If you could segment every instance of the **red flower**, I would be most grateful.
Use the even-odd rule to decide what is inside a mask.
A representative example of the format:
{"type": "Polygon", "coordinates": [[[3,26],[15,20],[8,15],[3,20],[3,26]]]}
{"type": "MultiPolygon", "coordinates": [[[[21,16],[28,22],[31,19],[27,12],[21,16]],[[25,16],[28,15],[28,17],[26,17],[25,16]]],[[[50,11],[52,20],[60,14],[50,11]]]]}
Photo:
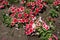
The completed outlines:
{"type": "Polygon", "coordinates": [[[52,3],[54,4],[52,5],[57,6],[58,4],[58,2],[56,1],[52,3]]]}
{"type": "Polygon", "coordinates": [[[16,13],[13,13],[9,16],[14,17],[16,13]]]}
{"type": "Polygon", "coordinates": [[[24,19],[18,19],[19,24],[20,23],[24,23],[24,19]]]}
{"type": "Polygon", "coordinates": [[[33,25],[33,22],[31,20],[29,24],[26,24],[26,29],[25,27],[26,33],[25,31],[26,35],[29,35],[34,32],[34,29],[32,25],[33,25]]]}
{"type": "Polygon", "coordinates": [[[30,9],[34,10],[35,6],[34,6],[30,9]]]}
{"type": "Polygon", "coordinates": [[[13,18],[13,22],[17,23],[19,21],[15,18],[13,18]]]}
{"type": "Polygon", "coordinates": [[[11,22],[11,26],[14,26],[15,24],[15,22],[11,22]]]}
{"type": "Polygon", "coordinates": [[[42,3],[41,5],[40,3],[39,8],[42,9],[43,7],[42,3]]]}
{"type": "Polygon", "coordinates": [[[47,31],[49,28],[49,27],[44,21],[43,24],[43,29],[44,27],[47,31]]]}
{"type": "Polygon", "coordinates": [[[27,1],[22,0],[21,3],[22,4],[23,4],[27,1]]]}
{"type": "Polygon", "coordinates": [[[30,17],[33,13],[34,12],[30,11],[29,15],[30,17]]]}
{"type": "Polygon", "coordinates": [[[0,9],[5,7],[4,6],[4,5],[0,5],[0,9]]]}
{"type": "Polygon", "coordinates": [[[6,4],[5,3],[5,1],[2,1],[2,5],[6,4]]]}
{"type": "Polygon", "coordinates": [[[8,5],[8,2],[4,0],[3,2],[2,0],[2,4],[7,5],[8,5]]]}
{"type": "Polygon", "coordinates": [[[32,33],[34,30],[33,28],[30,28],[28,31],[32,33]]]}
{"type": "Polygon", "coordinates": [[[19,8],[20,12],[24,11],[24,7],[22,6],[19,8]]]}
{"type": "Polygon", "coordinates": [[[22,20],[18,19],[18,23],[21,23],[21,21],[22,20]]]}
{"type": "Polygon", "coordinates": [[[24,13],[24,16],[25,18],[29,16],[28,15],[27,13],[24,13]]]}
{"type": "Polygon", "coordinates": [[[49,39],[50,40],[52,40],[51,36],[49,39]]]}
{"type": "Polygon", "coordinates": [[[16,13],[16,7],[13,6],[9,8],[9,11],[13,13],[16,13]]]}
{"type": "Polygon", "coordinates": [[[27,30],[29,28],[29,24],[26,24],[26,26],[25,30],[27,30]]]}
{"type": "Polygon", "coordinates": [[[27,35],[31,35],[29,34],[33,33],[34,29],[32,28],[28,28],[30,29],[25,32],[26,34],[27,35]]]}
{"type": "Polygon", "coordinates": [[[27,35],[29,35],[32,34],[28,31],[24,33],[27,35]]]}
{"type": "Polygon", "coordinates": [[[44,7],[47,3],[45,2],[43,2],[44,7]]]}
{"type": "Polygon", "coordinates": [[[26,19],[23,21],[27,22],[30,20],[26,19]]]}
{"type": "Polygon", "coordinates": [[[13,17],[16,15],[12,14],[9,16],[13,17]]]}
{"type": "Polygon", "coordinates": [[[44,0],[36,0],[40,3],[44,0]]]}
{"type": "Polygon", "coordinates": [[[5,5],[8,5],[8,2],[5,2],[5,5]]]}
{"type": "Polygon", "coordinates": [[[58,37],[57,36],[53,34],[53,37],[57,40],[58,40],[58,37]]]}
{"type": "Polygon", "coordinates": [[[31,2],[31,5],[34,6],[35,6],[35,2],[31,2]]]}
{"type": "Polygon", "coordinates": [[[29,2],[28,1],[27,6],[31,6],[31,3],[29,2]]]}
{"type": "Polygon", "coordinates": [[[30,21],[31,26],[34,22],[33,20],[30,20],[30,21]]]}
{"type": "Polygon", "coordinates": [[[36,8],[35,10],[35,14],[36,16],[39,11],[39,8],[36,8]]]}
{"type": "Polygon", "coordinates": [[[22,16],[21,12],[20,14],[19,12],[18,17],[21,18],[22,16]]]}
{"type": "Polygon", "coordinates": [[[33,18],[36,16],[32,15],[30,16],[33,21],[33,18]]]}
{"type": "Polygon", "coordinates": [[[18,12],[20,12],[20,9],[18,8],[15,10],[18,12]]]}
{"type": "Polygon", "coordinates": [[[60,1],[57,3],[60,4],[60,1]]]}

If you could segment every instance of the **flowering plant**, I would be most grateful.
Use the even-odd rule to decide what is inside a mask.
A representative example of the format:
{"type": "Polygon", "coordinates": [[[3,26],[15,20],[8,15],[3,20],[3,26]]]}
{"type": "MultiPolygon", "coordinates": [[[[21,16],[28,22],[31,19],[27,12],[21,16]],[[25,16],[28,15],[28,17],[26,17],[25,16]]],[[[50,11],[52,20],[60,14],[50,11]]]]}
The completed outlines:
{"type": "Polygon", "coordinates": [[[0,9],[4,9],[7,5],[8,7],[9,2],[8,4],[8,1],[4,0],[0,0],[0,9]]]}
{"type": "MultiPolygon", "coordinates": [[[[4,21],[2,21],[6,24],[7,24],[8,27],[17,27],[18,30],[19,28],[23,27],[25,31],[26,36],[27,35],[33,35],[31,36],[36,35],[38,35],[39,36],[41,40],[53,40],[55,38],[57,40],[58,40],[57,36],[53,34],[53,32],[55,29],[54,22],[54,18],[59,16],[58,15],[55,11],[57,11],[52,8],[50,11],[50,15],[49,16],[51,17],[49,17],[45,20],[44,21],[40,15],[40,14],[44,13],[44,10],[45,12],[48,7],[48,5],[46,1],[42,0],[21,0],[20,2],[20,6],[19,7],[15,5],[13,5],[11,4],[7,11],[7,13],[4,12],[3,15],[4,21]]],[[[12,3],[18,0],[14,0],[12,1],[7,1],[12,3]]],[[[55,4],[55,6],[56,6],[56,5],[55,4]]]]}

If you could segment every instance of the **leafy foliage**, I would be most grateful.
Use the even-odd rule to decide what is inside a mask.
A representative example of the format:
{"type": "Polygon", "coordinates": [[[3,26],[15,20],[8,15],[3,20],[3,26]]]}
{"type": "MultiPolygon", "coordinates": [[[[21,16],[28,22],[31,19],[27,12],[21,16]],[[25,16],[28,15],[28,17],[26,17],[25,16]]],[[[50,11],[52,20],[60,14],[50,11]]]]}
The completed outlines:
{"type": "Polygon", "coordinates": [[[18,3],[20,1],[18,0],[8,0],[10,4],[13,3],[18,3]]]}
{"type": "Polygon", "coordinates": [[[54,0],[43,0],[45,1],[49,4],[52,4],[54,0]]]}
{"type": "Polygon", "coordinates": [[[7,16],[5,15],[7,14],[3,14],[4,21],[2,22],[8,25],[6,26],[10,26],[12,20],[11,17],[7,16]]]}
{"type": "Polygon", "coordinates": [[[60,5],[56,5],[58,6],[53,6],[53,7],[56,11],[60,12],[60,5]]]}
{"type": "Polygon", "coordinates": [[[58,15],[54,9],[51,9],[50,12],[50,16],[53,18],[57,18],[58,16],[58,15]]]}

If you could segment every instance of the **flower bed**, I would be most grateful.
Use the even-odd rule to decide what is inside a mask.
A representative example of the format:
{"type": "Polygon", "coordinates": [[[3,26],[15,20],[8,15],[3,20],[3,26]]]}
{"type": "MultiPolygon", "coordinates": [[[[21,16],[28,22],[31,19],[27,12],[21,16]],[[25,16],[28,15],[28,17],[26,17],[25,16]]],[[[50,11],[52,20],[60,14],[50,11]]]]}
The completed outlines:
{"type": "Polygon", "coordinates": [[[54,25],[55,19],[59,17],[58,13],[60,12],[60,8],[59,10],[60,6],[60,0],[56,0],[52,1],[52,0],[51,1],[47,0],[12,0],[14,1],[10,0],[12,1],[7,0],[9,1],[5,0],[1,0],[0,2],[1,6],[0,4],[0,10],[2,10],[8,8],[7,12],[3,12],[3,19],[4,19],[3,23],[7,25],[9,27],[13,28],[14,27],[18,27],[16,29],[18,30],[20,28],[24,28],[25,34],[28,36],[32,36],[36,35],[40,37],[40,40],[55,40],[53,39],[58,40],[58,37],[53,33],[55,29],[56,26],[54,25]],[[48,8],[50,8],[48,15],[48,17],[47,17],[41,18],[43,17],[39,15],[43,14],[46,10],[47,11],[48,8]],[[18,6],[14,5],[17,4],[16,3],[20,5],[18,6]],[[13,4],[14,3],[16,4],[13,4]]]}

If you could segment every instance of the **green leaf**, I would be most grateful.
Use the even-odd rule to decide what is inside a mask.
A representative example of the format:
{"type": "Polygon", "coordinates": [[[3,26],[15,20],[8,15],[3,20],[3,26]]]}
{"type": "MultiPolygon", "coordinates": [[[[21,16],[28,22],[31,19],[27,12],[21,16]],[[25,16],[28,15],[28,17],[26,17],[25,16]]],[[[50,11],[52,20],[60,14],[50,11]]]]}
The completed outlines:
{"type": "Polygon", "coordinates": [[[4,19],[3,23],[7,24],[7,26],[9,26],[12,20],[8,15],[7,17],[4,13],[3,15],[3,19],[4,19]]]}
{"type": "Polygon", "coordinates": [[[20,0],[8,0],[10,4],[15,3],[20,3],[18,1],[20,0]]]}
{"type": "Polygon", "coordinates": [[[18,28],[22,28],[23,26],[20,22],[18,25],[18,28]]]}
{"type": "Polygon", "coordinates": [[[44,37],[49,38],[52,36],[52,33],[49,33],[44,37]]]}
{"type": "Polygon", "coordinates": [[[45,33],[47,30],[46,29],[42,27],[42,29],[45,33]]]}
{"type": "Polygon", "coordinates": [[[50,12],[50,16],[53,18],[57,18],[58,16],[58,15],[54,9],[51,9],[50,12]]]}
{"type": "Polygon", "coordinates": [[[51,4],[55,1],[53,0],[43,0],[45,1],[49,4],[51,4]]]}

